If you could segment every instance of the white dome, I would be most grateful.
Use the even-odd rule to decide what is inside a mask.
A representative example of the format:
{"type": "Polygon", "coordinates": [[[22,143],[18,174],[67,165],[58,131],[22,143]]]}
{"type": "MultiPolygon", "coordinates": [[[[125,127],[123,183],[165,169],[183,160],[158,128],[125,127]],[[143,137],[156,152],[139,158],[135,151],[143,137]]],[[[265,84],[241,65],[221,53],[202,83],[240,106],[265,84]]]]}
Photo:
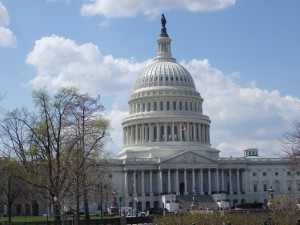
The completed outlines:
{"type": "Polygon", "coordinates": [[[152,64],[147,67],[140,75],[137,80],[135,86],[135,90],[143,88],[161,86],[168,86],[187,87],[195,89],[195,85],[192,77],[188,71],[184,67],[177,63],[172,61],[158,60],[152,64]]]}

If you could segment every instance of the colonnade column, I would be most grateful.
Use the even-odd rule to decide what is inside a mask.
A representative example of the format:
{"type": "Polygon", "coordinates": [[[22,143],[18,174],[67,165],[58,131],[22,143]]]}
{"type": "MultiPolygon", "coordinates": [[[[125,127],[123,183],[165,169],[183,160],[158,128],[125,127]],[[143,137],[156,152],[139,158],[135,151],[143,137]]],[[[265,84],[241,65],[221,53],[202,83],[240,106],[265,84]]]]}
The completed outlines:
{"type": "Polygon", "coordinates": [[[168,136],[167,138],[168,135],[167,134],[167,123],[164,123],[164,141],[167,141],[168,136]]]}
{"type": "Polygon", "coordinates": [[[185,168],[184,170],[184,195],[188,195],[187,188],[187,172],[185,168]]]}
{"type": "Polygon", "coordinates": [[[145,192],[144,183],[144,170],[142,170],[142,196],[145,196],[145,192]]]}
{"type": "Polygon", "coordinates": [[[134,132],[133,126],[130,126],[130,131],[131,135],[130,140],[131,145],[133,142],[134,133],[133,130],[134,132]]]}
{"type": "Polygon", "coordinates": [[[136,182],[136,172],[134,169],[133,176],[133,194],[136,194],[136,185],[137,187],[136,182]]]}
{"type": "Polygon", "coordinates": [[[197,141],[196,134],[197,134],[196,129],[196,125],[197,124],[193,123],[193,140],[194,142],[197,141]]]}
{"type": "Polygon", "coordinates": [[[178,128],[179,136],[179,140],[182,141],[182,124],[180,121],[179,126],[179,130],[178,128]]]}
{"type": "Polygon", "coordinates": [[[143,122],[141,129],[142,129],[141,132],[141,141],[142,143],[145,142],[145,131],[144,133],[145,126],[143,122]]]}
{"type": "Polygon", "coordinates": [[[233,194],[232,185],[232,172],[230,168],[229,170],[229,188],[230,190],[229,191],[231,196],[233,194]]]}
{"type": "Polygon", "coordinates": [[[127,171],[124,171],[124,185],[125,191],[124,189],[125,195],[126,196],[128,196],[128,182],[127,178],[128,180],[128,175],[127,171]]]}
{"type": "Polygon", "coordinates": [[[195,172],[193,168],[192,170],[192,190],[194,190],[195,186],[195,172]]]}
{"type": "Polygon", "coordinates": [[[226,191],[225,190],[225,186],[224,175],[224,171],[223,169],[221,175],[222,173],[221,177],[222,175],[222,192],[226,191]]]}
{"type": "Polygon", "coordinates": [[[158,189],[160,195],[161,192],[162,194],[162,171],[160,168],[159,173],[159,178],[158,182],[159,188],[158,186],[159,190],[158,189]]]}
{"type": "Polygon", "coordinates": [[[174,138],[175,134],[174,127],[174,122],[172,122],[171,125],[171,140],[174,141],[175,140],[175,136],[174,138]]]}
{"type": "Polygon", "coordinates": [[[176,195],[180,195],[179,188],[179,172],[177,168],[176,171],[176,190],[175,188],[176,192],[176,195]]]}
{"type": "Polygon", "coordinates": [[[153,191],[152,186],[153,188],[152,183],[152,170],[150,170],[149,174],[149,178],[150,182],[149,180],[150,184],[150,196],[153,196],[153,191]]]}
{"type": "Polygon", "coordinates": [[[153,127],[151,123],[149,123],[149,142],[153,142],[153,127]]]}
{"type": "Polygon", "coordinates": [[[211,169],[208,169],[208,193],[210,196],[211,192],[211,169]]]}
{"type": "Polygon", "coordinates": [[[186,132],[187,136],[185,141],[189,141],[190,139],[190,130],[189,123],[187,123],[186,126],[186,132]]]}
{"type": "Polygon", "coordinates": [[[168,169],[168,194],[172,193],[171,192],[171,182],[170,169],[168,169]]]}
{"type": "Polygon", "coordinates": [[[201,191],[201,195],[204,195],[203,184],[203,171],[201,168],[200,173],[200,177],[201,191]]]}
{"type": "Polygon", "coordinates": [[[240,189],[240,180],[239,169],[237,169],[237,193],[240,194],[241,194],[240,189]]]}
{"type": "Polygon", "coordinates": [[[216,169],[216,192],[219,193],[219,169],[216,169]]]}
{"type": "Polygon", "coordinates": [[[161,137],[160,130],[160,126],[158,122],[157,121],[156,126],[157,140],[158,143],[160,140],[160,135],[161,137]]]}

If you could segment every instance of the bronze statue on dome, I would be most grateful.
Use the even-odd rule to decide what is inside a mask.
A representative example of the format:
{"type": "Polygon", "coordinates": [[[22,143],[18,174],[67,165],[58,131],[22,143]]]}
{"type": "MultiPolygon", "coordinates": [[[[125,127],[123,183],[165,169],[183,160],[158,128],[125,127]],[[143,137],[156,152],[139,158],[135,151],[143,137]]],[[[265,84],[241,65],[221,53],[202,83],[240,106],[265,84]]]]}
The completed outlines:
{"type": "Polygon", "coordinates": [[[162,27],[165,28],[165,26],[166,22],[167,22],[165,17],[164,14],[162,14],[161,19],[162,27]]]}

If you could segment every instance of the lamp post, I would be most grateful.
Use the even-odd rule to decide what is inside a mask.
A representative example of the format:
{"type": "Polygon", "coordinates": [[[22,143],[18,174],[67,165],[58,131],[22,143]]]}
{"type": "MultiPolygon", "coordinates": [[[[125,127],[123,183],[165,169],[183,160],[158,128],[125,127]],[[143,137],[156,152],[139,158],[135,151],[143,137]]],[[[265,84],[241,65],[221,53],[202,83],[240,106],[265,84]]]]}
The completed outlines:
{"type": "Polygon", "coordinates": [[[54,196],[53,201],[54,199],[54,208],[55,218],[54,216],[55,220],[55,225],[59,225],[60,223],[60,212],[58,204],[59,204],[57,196],[54,196]]]}
{"type": "Polygon", "coordinates": [[[198,193],[196,189],[197,188],[194,188],[193,193],[193,200],[191,206],[192,209],[196,209],[194,208],[198,207],[198,203],[197,199],[198,193]]]}
{"type": "Polygon", "coordinates": [[[103,187],[101,184],[100,189],[100,193],[101,197],[100,202],[100,207],[101,213],[100,211],[101,215],[100,213],[101,217],[102,219],[103,213],[103,208],[102,210],[103,206],[102,208],[103,197],[102,193],[103,191],[103,187]]]}
{"type": "Polygon", "coordinates": [[[271,185],[268,191],[269,193],[268,203],[267,204],[267,205],[269,209],[272,205],[274,201],[274,191],[272,187],[271,185]]]}

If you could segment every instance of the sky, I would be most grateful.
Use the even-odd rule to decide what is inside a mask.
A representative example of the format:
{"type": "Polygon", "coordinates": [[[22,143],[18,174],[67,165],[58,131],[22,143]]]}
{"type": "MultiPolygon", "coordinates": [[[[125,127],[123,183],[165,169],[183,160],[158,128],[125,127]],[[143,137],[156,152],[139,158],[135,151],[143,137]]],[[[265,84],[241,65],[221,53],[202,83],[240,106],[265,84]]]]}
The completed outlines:
{"type": "Polygon", "coordinates": [[[211,146],[221,151],[219,156],[226,157],[231,156],[236,157],[243,156],[243,150],[249,148],[258,148],[260,157],[278,157],[282,152],[282,145],[279,140],[284,132],[291,130],[291,121],[300,119],[300,111],[300,0],[250,0],[105,0],[0,0],[0,94],[5,96],[0,105],[3,114],[8,110],[23,107],[32,108],[31,91],[45,86],[53,93],[62,86],[74,86],[92,95],[101,95],[101,101],[105,108],[105,116],[111,120],[112,127],[111,136],[112,141],[105,147],[115,154],[122,150],[122,121],[128,114],[128,102],[138,76],[157,54],[156,41],[160,33],[160,17],[163,12],[167,20],[166,28],[172,43],[172,53],[177,62],[186,67],[193,77],[197,89],[204,99],[203,113],[211,118],[211,146]]]}

